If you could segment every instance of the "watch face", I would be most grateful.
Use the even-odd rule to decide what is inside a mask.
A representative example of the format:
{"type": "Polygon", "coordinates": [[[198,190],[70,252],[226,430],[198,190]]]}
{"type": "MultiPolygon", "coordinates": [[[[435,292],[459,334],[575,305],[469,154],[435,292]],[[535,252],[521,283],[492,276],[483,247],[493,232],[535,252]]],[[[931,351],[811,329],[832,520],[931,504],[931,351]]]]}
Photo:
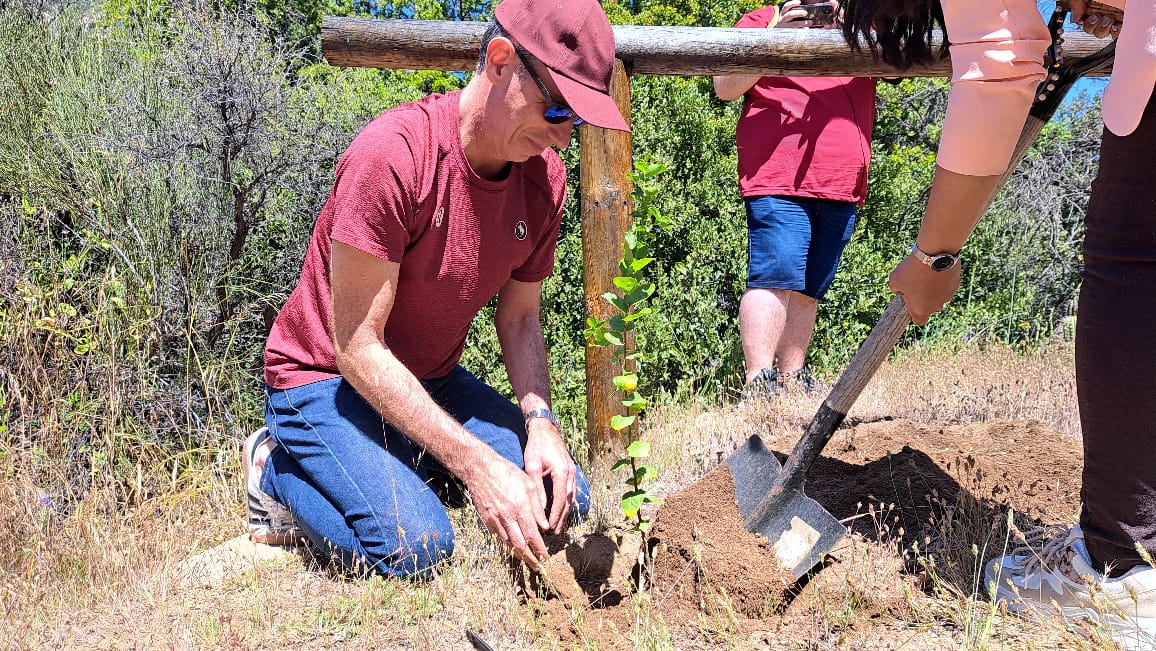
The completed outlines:
{"type": "Polygon", "coordinates": [[[931,262],[931,267],[936,271],[942,272],[947,270],[954,266],[956,259],[954,256],[943,254],[934,257],[931,262]]]}

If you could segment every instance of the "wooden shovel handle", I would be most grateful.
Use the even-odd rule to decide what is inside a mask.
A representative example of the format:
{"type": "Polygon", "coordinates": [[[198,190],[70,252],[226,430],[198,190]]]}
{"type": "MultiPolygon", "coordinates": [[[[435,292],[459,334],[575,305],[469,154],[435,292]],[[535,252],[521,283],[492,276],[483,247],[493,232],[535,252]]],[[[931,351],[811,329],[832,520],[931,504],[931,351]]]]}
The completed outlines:
{"type": "MultiPolygon", "coordinates": [[[[864,388],[887,357],[910,322],[906,306],[901,296],[896,295],[838,380],[810,423],[787,460],[781,482],[782,489],[793,489],[802,485],[809,467],[822,451],[864,388]]],[[[764,505],[760,504],[756,511],[762,512],[764,505]]]]}

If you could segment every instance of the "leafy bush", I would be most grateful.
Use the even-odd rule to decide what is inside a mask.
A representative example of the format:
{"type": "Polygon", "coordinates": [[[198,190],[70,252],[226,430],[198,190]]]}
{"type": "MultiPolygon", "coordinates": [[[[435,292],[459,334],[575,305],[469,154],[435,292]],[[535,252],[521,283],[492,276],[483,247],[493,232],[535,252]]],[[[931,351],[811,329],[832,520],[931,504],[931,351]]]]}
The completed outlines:
{"type": "MultiPolygon", "coordinates": [[[[268,43],[263,30],[241,15],[200,11],[173,12],[162,22],[97,20],[70,9],[44,22],[20,11],[0,14],[0,49],[13,54],[3,59],[4,96],[17,120],[0,123],[0,194],[19,199],[3,203],[5,234],[13,241],[2,275],[16,279],[0,292],[0,322],[6,369],[19,369],[7,379],[6,402],[16,406],[7,437],[123,482],[137,466],[181,468],[173,457],[202,454],[250,427],[260,416],[260,355],[269,318],[295,283],[311,225],[329,190],[334,162],[354,131],[382,109],[419,95],[410,85],[385,83],[377,72],[286,65],[300,55],[268,43]]],[[[142,495],[139,484],[125,494],[142,495]]]]}

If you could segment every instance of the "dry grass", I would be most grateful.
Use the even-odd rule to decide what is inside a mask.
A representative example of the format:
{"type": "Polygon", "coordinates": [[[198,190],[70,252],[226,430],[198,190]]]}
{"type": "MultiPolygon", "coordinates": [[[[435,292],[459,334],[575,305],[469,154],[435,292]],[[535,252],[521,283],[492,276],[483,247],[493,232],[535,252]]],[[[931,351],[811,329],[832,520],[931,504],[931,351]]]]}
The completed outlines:
{"type": "MultiPolygon", "coordinates": [[[[210,583],[176,580],[173,570],[180,560],[243,532],[238,448],[217,453],[218,462],[179,477],[168,493],[125,513],[97,484],[67,518],[46,502],[33,477],[43,477],[43,462],[13,449],[2,450],[5,470],[0,479],[0,593],[5,615],[0,622],[0,644],[11,649],[72,648],[274,649],[391,648],[467,648],[463,631],[473,630],[497,649],[595,648],[560,644],[556,632],[543,626],[516,593],[506,559],[469,508],[453,513],[460,543],[454,559],[429,583],[342,579],[297,554],[259,563],[210,583]]],[[[928,572],[921,587],[902,572],[908,551],[856,536],[845,549],[848,570],[817,581],[812,591],[819,596],[787,648],[859,648],[853,634],[858,617],[879,607],[874,597],[898,590],[905,602],[885,606],[886,617],[871,635],[885,648],[1095,648],[1052,621],[1033,625],[994,611],[955,579],[928,572]]],[[[886,365],[865,392],[851,417],[867,420],[885,415],[936,424],[965,423],[989,419],[1038,419],[1061,431],[1077,433],[1070,346],[1058,345],[1024,356],[1003,349],[969,350],[959,354],[922,350],[909,351],[886,365]]],[[[661,479],[651,492],[666,495],[690,484],[756,430],[765,436],[795,436],[810,418],[822,397],[797,397],[773,409],[739,411],[730,406],[696,405],[658,408],[650,415],[646,437],[652,444],[661,479]]],[[[636,599],[632,649],[767,648],[775,637],[741,634],[732,622],[704,616],[695,640],[664,622],[645,598],[636,599]]],[[[620,478],[591,469],[597,511],[588,528],[615,521],[620,478]]]]}

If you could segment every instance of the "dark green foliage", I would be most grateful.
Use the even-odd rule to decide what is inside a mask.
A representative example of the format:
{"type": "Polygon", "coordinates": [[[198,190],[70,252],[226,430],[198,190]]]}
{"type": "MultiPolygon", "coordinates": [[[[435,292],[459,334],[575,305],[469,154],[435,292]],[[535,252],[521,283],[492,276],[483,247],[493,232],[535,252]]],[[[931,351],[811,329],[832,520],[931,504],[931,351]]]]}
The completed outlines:
{"type": "Polygon", "coordinates": [[[333,166],[354,132],[380,110],[420,95],[407,85],[384,84],[375,72],[311,67],[287,70],[292,54],[278,48],[247,17],[203,12],[172,13],[164,22],[99,20],[80,30],[87,17],[69,10],[44,23],[13,12],[0,14],[0,31],[5,107],[22,119],[0,121],[0,194],[17,200],[0,203],[6,235],[14,240],[0,264],[4,277],[16,277],[0,294],[0,320],[4,367],[31,374],[7,386],[21,398],[4,401],[22,406],[9,431],[12,436],[36,437],[51,432],[50,422],[64,423],[54,453],[93,471],[130,469],[143,459],[217,446],[223,434],[235,435],[238,421],[250,427],[260,416],[260,355],[269,320],[295,282],[311,225],[328,192],[333,166]],[[144,447],[96,445],[113,433],[141,441],[144,447]]]}

